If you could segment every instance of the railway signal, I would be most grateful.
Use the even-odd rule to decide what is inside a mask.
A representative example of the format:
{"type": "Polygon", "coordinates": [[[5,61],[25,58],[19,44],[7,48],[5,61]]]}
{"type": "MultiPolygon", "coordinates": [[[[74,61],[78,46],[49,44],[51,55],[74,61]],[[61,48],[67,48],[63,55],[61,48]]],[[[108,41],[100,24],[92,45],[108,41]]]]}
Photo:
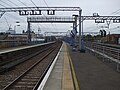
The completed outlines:
{"type": "Polygon", "coordinates": [[[100,30],[100,36],[102,37],[106,37],[106,31],[104,30],[100,30]]]}
{"type": "Polygon", "coordinates": [[[103,37],[106,37],[106,32],[107,31],[103,30],[103,37]]]}

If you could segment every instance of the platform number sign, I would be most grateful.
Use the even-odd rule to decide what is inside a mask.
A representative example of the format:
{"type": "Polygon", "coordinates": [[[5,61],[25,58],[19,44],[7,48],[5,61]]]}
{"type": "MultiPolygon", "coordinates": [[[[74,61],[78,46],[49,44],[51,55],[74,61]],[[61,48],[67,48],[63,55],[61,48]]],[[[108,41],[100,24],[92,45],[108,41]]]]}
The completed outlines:
{"type": "Polygon", "coordinates": [[[113,23],[120,23],[120,19],[115,19],[114,18],[113,23]]]}
{"type": "Polygon", "coordinates": [[[47,15],[55,15],[55,10],[47,10],[47,15]]]}

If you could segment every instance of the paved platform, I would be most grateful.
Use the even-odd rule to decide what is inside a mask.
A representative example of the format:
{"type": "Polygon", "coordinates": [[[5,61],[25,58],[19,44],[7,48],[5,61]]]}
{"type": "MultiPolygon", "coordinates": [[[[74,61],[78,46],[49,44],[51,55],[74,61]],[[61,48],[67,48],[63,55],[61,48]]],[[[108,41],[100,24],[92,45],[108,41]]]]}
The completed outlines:
{"type": "Polygon", "coordinates": [[[105,64],[97,58],[94,56],[86,52],[87,53],[80,53],[79,51],[73,52],[72,51],[71,45],[70,47],[68,44],[68,48],[69,52],[74,68],[78,83],[80,90],[120,90],[120,73],[116,72],[116,71],[105,64]]]}
{"type": "Polygon", "coordinates": [[[67,44],[63,43],[63,46],[60,52],[60,55],[59,55],[54,67],[45,85],[43,89],[44,90],[74,90],[74,88],[72,76],[70,66],[69,58],[68,58],[66,45],[67,44]]]}
{"type": "Polygon", "coordinates": [[[33,45],[20,46],[7,48],[0,49],[0,54],[8,53],[11,52],[19,50],[26,49],[34,47],[41,46],[46,44],[55,43],[53,42],[46,42],[48,43],[44,43],[33,45]]]}

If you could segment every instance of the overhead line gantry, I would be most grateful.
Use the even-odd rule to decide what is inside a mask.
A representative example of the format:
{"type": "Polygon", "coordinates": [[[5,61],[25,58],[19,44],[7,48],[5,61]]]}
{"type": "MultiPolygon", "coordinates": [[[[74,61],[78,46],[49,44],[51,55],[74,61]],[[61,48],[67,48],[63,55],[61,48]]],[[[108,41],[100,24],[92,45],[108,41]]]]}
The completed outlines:
{"type": "Polygon", "coordinates": [[[113,20],[113,23],[120,23],[120,16],[81,16],[82,10],[80,7],[14,7],[10,8],[0,8],[0,13],[1,11],[0,18],[4,15],[5,12],[19,12],[19,15],[41,15],[42,10],[43,11],[47,11],[47,15],[55,15],[56,11],[76,11],[78,12],[78,16],[77,14],[73,19],[72,15],[70,19],[70,16],[68,20],[68,17],[59,17],[61,18],[55,17],[40,17],[36,18],[38,17],[33,17],[27,18],[28,26],[29,36],[28,34],[29,40],[30,42],[30,22],[34,23],[37,22],[54,22],[59,23],[57,22],[62,23],[60,22],[64,23],[63,22],[69,23],[69,22],[74,24],[73,26],[74,27],[72,28],[77,30],[77,27],[78,25],[75,25],[77,24],[77,20],[79,21],[79,51],[80,50],[84,49],[82,45],[81,28],[81,22],[83,22],[85,20],[95,20],[95,23],[103,23],[108,20],[111,20],[109,21],[113,20]]]}

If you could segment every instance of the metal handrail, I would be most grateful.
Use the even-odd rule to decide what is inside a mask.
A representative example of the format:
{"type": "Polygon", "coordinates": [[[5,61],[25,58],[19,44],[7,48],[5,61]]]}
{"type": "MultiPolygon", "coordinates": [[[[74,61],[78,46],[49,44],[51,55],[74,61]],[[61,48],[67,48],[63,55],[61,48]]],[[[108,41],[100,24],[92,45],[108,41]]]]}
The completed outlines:
{"type": "Polygon", "coordinates": [[[117,59],[120,60],[120,49],[116,48],[111,46],[112,47],[104,46],[104,44],[99,44],[90,42],[86,42],[85,44],[86,46],[91,48],[95,50],[105,54],[109,56],[113,56],[112,57],[117,59]]]}
{"type": "Polygon", "coordinates": [[[115,66],[117,67],[117,71],[120,71],[120,49],[117,48],[112,46],[105,46],[104,44],[100,44],[89,42],[85,42],[85,48],[93,52],[98,54],[103,57],[103,62],[104,60],[104,58],[108,58],[108,59],[113,61],[118,64],[115,66]]]}

